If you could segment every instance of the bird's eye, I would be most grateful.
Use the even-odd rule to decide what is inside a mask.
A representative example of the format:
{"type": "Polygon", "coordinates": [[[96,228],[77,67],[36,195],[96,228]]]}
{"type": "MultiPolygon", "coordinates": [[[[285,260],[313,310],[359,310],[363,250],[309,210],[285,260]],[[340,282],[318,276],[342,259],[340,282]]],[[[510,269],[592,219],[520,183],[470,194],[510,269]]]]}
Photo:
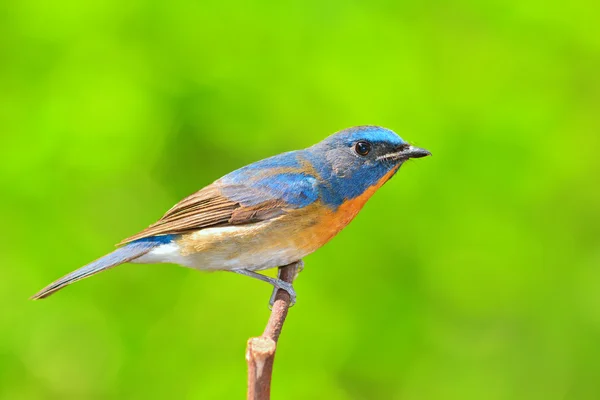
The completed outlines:
{"type": "Polygon", "coordinates": [[[356,143],[355,148],[356,153],[360,155],[361,156],[366,156],[371,150],[371,144],[368,142],[364,141],[360,141],[356,143]]]}

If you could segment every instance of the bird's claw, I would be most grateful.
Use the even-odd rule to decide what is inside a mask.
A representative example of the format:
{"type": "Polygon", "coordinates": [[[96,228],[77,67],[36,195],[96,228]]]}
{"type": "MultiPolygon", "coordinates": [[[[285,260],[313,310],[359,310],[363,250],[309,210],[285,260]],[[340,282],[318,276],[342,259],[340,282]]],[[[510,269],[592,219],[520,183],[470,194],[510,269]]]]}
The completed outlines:
{"type": "Polygon", "coordinates": [[[278,279],[273,282],[274,287],[269,303],[270,310],[274,304],[278,290],[280,289],[285,291],[289,294],[290,298],[290,303],[289,307],[292,307],[296,302],[296,293],[294,289],[292,284],[279,279],[278,279]]]}
{"type": "Polygon", "coordinates": [[[271,308],[275,301],[277,292],[280,289],[285,291],[289,294],[290,298],[290,307],[296,303],[296,294],[292,284],[285,281],[281,279],[281,268],[279,271],[278,278],[274,278],[263,275],[250,270],[244,269],[232,269],[231,272],[255,278],[264,282],[270,283],[274,288],[269,303],[271,308]]]}
{"type": "MultiPolygon", "coordinates": [[[[275,301],[276,296],[279,289],[285,290],[290,296],[290,303],[289,307],[295,306],[296,300],[296,294],[292,284],[282,280],[281,277],[283,267],[279,267],[277,275],[278,279],[273,282],[272,283],[274,287],[269,303],[269,309],[271,309],[275,301]]],[[[303,260],[298,260],[295,264],[294,281],[298,276],[298,275],[304,268],[304,264],[303,260]]]]}

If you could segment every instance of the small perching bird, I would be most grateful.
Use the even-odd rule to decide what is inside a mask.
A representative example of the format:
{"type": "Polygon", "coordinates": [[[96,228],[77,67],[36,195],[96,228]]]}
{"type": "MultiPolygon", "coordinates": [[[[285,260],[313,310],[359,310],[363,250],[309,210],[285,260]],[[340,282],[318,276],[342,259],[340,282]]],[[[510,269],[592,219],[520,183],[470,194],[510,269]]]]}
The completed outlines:
{"type": "Polygon", "coordinates": [[[353,219],[372,195],[395,174],[406,160],[430,155],[429,151],[408,144],[391,130],[375,126],[359,126],[340,131],[309,148],[285,153],[259,161],[232,172],[179,202],[158,221],[139,233],[120,242],[116,250],[50,284],[31,298],[36,299],[44,298],[74,282],[123,263],[172,263],[207,271],[225,270],[256,278],[270,283],[276,288],[286,290],[294,303],[296,295],[291,284],[256,272],[297,262],[329,241],[353,219]]]}

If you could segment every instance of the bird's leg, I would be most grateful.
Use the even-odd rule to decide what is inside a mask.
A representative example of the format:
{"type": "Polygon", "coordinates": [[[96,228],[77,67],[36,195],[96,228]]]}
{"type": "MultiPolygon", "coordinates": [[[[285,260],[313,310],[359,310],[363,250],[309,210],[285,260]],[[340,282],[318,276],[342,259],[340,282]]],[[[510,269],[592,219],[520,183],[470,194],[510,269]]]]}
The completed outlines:
{"type": "Polygon", "coordinates": [[[304,261],[302,260],[298,260],[300,261],[296,262],[297,268],[296,274],[294,278],[295,279],[297,279],[299,273],[303,271],[304,269],[304,261]]]}
{"type": "MultiPolygon", "coordinates": [[[[243,275],[258,279],[263,281],[269,283],[274,286],[274,293],[279,289],[286,291],[290,296],[290,301],[291,305],[295,304],[296,300],[296,294],[292,284],[276,278],[272,278],[249,270],[243,269],[233,269],[232,272],[243,275]]],[[[274,296],[271,297],[270,305],[273,306],[274,296]]]]}
{"type": "MultiPolygon", "coordinates": [[[[294,276],[294,280],[297,279],[298,275],[304,268],[304,264],[303,260],[299,260],[296,264],[296,270],[294,276]]],[[[269,302],[270,306],[273,306],[278,289],[277,287],[274,287],[271,297],[269,302]]],[[[285,267],[280,267],[279,266],[277,275],[280,280],[281,280],[281,270],[285,267]]],[[[291,301],[290,307],[294,305],[295,301],[291,301]]]]}

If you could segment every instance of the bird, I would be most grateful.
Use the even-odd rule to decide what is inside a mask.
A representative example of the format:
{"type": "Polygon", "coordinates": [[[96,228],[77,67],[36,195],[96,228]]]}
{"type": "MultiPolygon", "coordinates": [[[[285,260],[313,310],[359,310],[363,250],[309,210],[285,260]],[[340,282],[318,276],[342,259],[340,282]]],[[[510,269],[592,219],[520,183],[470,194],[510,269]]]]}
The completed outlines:
{"type": "Polygon", "coordinates": [[[205,271],[229,271],[267,282],[274,286],[274,294],[279,288],[289,293],[292,305],[296,300],[296,292],[290,283],[257,272],[298,262],[327,243],[352,221],[372,195],[384,184],[393,177],[407,160],[432,155],[429,151],[410,144],[391,130],[379,126],[365,125],[344,129],[305,149],[287,152],[249,164],[228,174],[180,201],[149,227],[117,244],[116,250],[70,273],[50,284],[34,295],[31,299],[42,299],[75,282],[124,263],[170,263],[205,271]]]}

